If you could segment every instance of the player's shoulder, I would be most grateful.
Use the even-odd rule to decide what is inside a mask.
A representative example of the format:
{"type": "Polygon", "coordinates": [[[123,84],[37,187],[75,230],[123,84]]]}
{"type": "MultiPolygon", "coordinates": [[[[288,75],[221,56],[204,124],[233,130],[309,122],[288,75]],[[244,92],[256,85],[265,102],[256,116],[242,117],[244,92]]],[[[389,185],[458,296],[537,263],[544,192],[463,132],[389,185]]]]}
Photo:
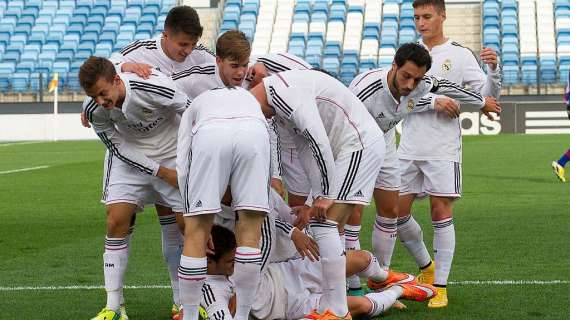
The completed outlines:
{"type": "Polygon", "coordinates": [[[124,56],[135,53],[135,52],[146,53],[150,51],[158,50],[158,45],[159,37],[147,39],[141,40],[137,40],[124,47],[119,52],[124,56]]]}
{"type": "Polygon", "coordinates": [[[172,74],[171,77],[174,81],[189,77],[202,76],[210,76],[215,74],[215,70],[216,66],[214,62],[208,62],[201,64],[192,66],[188,68],[178,72],[172,74]]]}
{"type": "Polygon", "coordinates": [[[449,48],[453,51],[457,58],[459,58],[463,60],[465,60],[473,58],[478,62],[478,61],[477,57],[472,49],[460,43],[455,41],[451,41],[450,44],[449,48]]]}
{"type": "Polygon", "coordinates": [[[82,108],[89,122],[93,123],[94,121],[101,120],[109,118],[109,112],[103,108],[103,107],[96,103],[94,99],[90,97],[86,97],[83,102],[82,108]]]}
{"type": "Polygon", "coordinates": [[[192,52],[193,53],[197,54],[210,56],[215,57],[215,54],[207,47],[204,44],[200,43],[196,45],[196,46],[192,52]]]}
{"type": "Polygon", "coordinates": [[[356,76],[353,80],[349,86],[358,88],[361,87],[365,87],[372,83],[380,83],[382,86],[382,76],[384,69],[380,68],[376,68],[378,69],[371,69],[361,73],[356,76]]]}

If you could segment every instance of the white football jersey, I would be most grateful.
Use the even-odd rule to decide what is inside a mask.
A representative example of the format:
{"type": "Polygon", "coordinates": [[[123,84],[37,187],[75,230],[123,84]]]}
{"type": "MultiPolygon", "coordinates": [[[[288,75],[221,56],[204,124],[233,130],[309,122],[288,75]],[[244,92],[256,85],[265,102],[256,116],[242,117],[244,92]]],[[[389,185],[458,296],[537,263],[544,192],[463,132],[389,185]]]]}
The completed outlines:
{"type": "MultiPolygon", "coordinates": [[[[398,152],[400,158],[410,160],[443,160],[461,162],[461,129],[459,119],[451,119],[445,115],[436,113],[432,112],[415,113],[407,117],[403,124],[403,129],[398,152]]],[[[491,96],[499,98],[501,87],[501,66],[497,67],[496,71],[488,70],[487,76],[482,70],[477,59],[470,50],[449,39],[446,43],[433,47],[430,53],[432,60],[432,67],[426,74],[445,78],[455,83],[468,87],[484,96],[491,96]]],[[[430,101],[433,105],[436,95],[427,95],[424,101],[430,101]]],[[[420,44],[425,45],[420,40],[420,44]]]]}
{"type": "Polygon", "coordinates": [[[186,57],[185,61],[181,62],[174,61],[165,54],[161,44],[162,34],[153,38],[145,40],[138,40],[133,42],[126,46],[120,51],[112,54],[111,61],[117,65],[127,62],[142,63],[146,63],[159,70],[167,75],[185,70],[192,66],[207,63],[211,63],[215,62],[215,55],[202,44],[198,44],[194,49],[190,55],[186,57]]]}
{"type": "Polygon", "coordinates": [[[383,69],[375,69],[367,71],[357,76],[348,87],[364,104],[379,126],[385,133],[396,126],[407,114],[417,112],[422,112],[435,109],[430,101],[420,99],[429,93],[445,95],[456,99],[463,102],[483,106],[484,102],[483,98],[477,93],[464,89],[458,85],[450,82],[445,79],[428,76],[424,76],[416,88],[407,96],[401,96],[399,101],[394,98],[389,88],[387,79],[390,68],[383,69]]]}
{"type": "Polygon", "coordinates": [[[184,70],[172,74],[171,77],[181,91],[188,95],[192,100],[202,93],[215,88],[226,87],[219,75],[219,71],[215,62],[211,62],[193,66],[184,70]]]}
{"type": "Polygon", "coordinates": [[[180,114],[190,105],[190,101],[186,95],[175,89],[173,81],[167,76],[154,69],[149,79],[143,79],[132,73],[118,73],[125,86],[126,95],[121,107],[108,110],[97,104],[89,96],[84,100],[83,109],[95,132],[103,142],[111,153],[124,162],[146,173],[155,175],[158,170],[160,160],[171,158],[176,155],[176,144],[180,114]]]}
{"type": "Polygon", "coordinates": [[[330,197],[334,191],[329,187],[333,184],[335,161],[339,156],[361,150],[382,138],[383,134],[360,100],[340,82],[332,77],[322,72],[314,70],[290,70],[265,78],[264,84],[269,104],[273,107],[276,113],[275,119],[292,134],[299,152],[303,152],[306,148],[310,148],[320,171],[311,184],[314,197],[323,196],[330,197]]]}

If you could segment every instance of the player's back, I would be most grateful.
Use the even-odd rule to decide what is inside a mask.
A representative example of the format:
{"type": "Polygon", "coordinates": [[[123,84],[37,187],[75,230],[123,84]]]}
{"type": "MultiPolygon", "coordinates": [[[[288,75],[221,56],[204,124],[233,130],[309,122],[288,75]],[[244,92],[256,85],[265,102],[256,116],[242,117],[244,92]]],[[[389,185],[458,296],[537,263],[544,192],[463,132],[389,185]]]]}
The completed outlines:
{"type": "Polygon", "coordinates": [[[280,90],[291,88],[298,91],[297,100],[314,99],[321,119],[330,141],[334,156],[360,150],[383,136],[382,132],[378,127],[362,102],[342,83],[328,74],[315,70],[292,70],[279,73],[269,78],[264,82],[267,90],[271,96],[278,95],[280,90]]]}

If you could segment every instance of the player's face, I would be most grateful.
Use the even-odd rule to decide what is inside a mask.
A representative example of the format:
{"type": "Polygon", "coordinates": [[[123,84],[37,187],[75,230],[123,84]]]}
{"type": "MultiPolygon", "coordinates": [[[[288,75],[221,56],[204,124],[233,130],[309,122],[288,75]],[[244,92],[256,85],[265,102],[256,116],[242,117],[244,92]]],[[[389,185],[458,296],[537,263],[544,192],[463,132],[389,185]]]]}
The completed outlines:
{"type": "Polygon", "coordinates": [[[247,72],[249,63],[249,58],[243,59],[240,61],[227,58],[223,59],[216,57],[216,61],[221,79],[226,86],[241,86],[247,72]]]}
{"type": "Polygon", "coordinates": [[[191,54],[193,50],[196,46],[199,38],[194,37],[187,34],[183,32],[174,33],[170,31],[165,30],[163,33],[163,40],[161,44],[162,45],[166,55],[173,60],[179,62],[184,62],[187,57],[191,54]]]}
{"type": "Polygon", "coordinates": [[[100,77],[96,83],[86,92],[88,96],[94,99],[96,103],[104,107],[105,109],[110,110],[117,106],[120,100],[120,93],[121,91],[119,86],[123,84],[117,74],[113,80],[114,81],[109,81],[102,77],[100,77]]]}
{"type": "Polygon", "coordinates": [[[438,12],[438,10],[432,5],[425,5],[414,9],[414,18],[416,29],[421,35],[424,40],[435,37],[443,36],[443,23],[446,17],[445,11],[438,12]]]}
{"type": "Polygon", "coordinates": [[[401,96],[408,96],[418,85],[427,71],[425,66],[423,67],[418,67],[414,62],[410,61],[406,61],[404,65],[399,68],[393,62],[393,67],[395,71],[394,81],[394,85],[401,96]]]}
{"type": "Polygon", "coordinates": [[[219,272],[219,274],[222,274],[228,276],[232,275],[234,271],[234,266],[235,254],[236,250],[235,249],[223,255],[222,256],[217,263],[217,268],[219,272]]]}

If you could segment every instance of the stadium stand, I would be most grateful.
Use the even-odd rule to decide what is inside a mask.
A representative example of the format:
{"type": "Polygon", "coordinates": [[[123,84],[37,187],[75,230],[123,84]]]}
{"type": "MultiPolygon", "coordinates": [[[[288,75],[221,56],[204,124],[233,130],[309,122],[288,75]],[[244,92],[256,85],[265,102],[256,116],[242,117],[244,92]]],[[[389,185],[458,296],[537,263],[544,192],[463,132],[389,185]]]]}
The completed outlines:
{"type": "MultiPolygon", "coordinates": [[[[202,21],[206,28],[204,37],[214,41],[216,35],[235,28],[242,30],[252,41],[253,56],[287,51],[306,59],[311,65],[328,70],[347,84],[358,73],[375,67],[389,65],[397,47],[404,43],[417,40],[413,16],[412,0],[227,0],[219,3],[220,8],[214,19],[202,21]]],[[[0,0],[0,89],[4,92],[26,93],[38,90],[40,74],[45,88],[53,72],[59,72],[60,90],[78,92],[77,71],[83,60],[91,55],[108,56],[134,40],[149,38],[161,32],[168,10],[181,1],[173,0],[44,0],[0,0]]],[[[505,87],[553,85],[565,83],[570,67],[570,0],[483,0],[455,6],[448,5],[447,33],[460,41],[477,53],[482,46],[494,48],[501,54],[505,87]]]]}

